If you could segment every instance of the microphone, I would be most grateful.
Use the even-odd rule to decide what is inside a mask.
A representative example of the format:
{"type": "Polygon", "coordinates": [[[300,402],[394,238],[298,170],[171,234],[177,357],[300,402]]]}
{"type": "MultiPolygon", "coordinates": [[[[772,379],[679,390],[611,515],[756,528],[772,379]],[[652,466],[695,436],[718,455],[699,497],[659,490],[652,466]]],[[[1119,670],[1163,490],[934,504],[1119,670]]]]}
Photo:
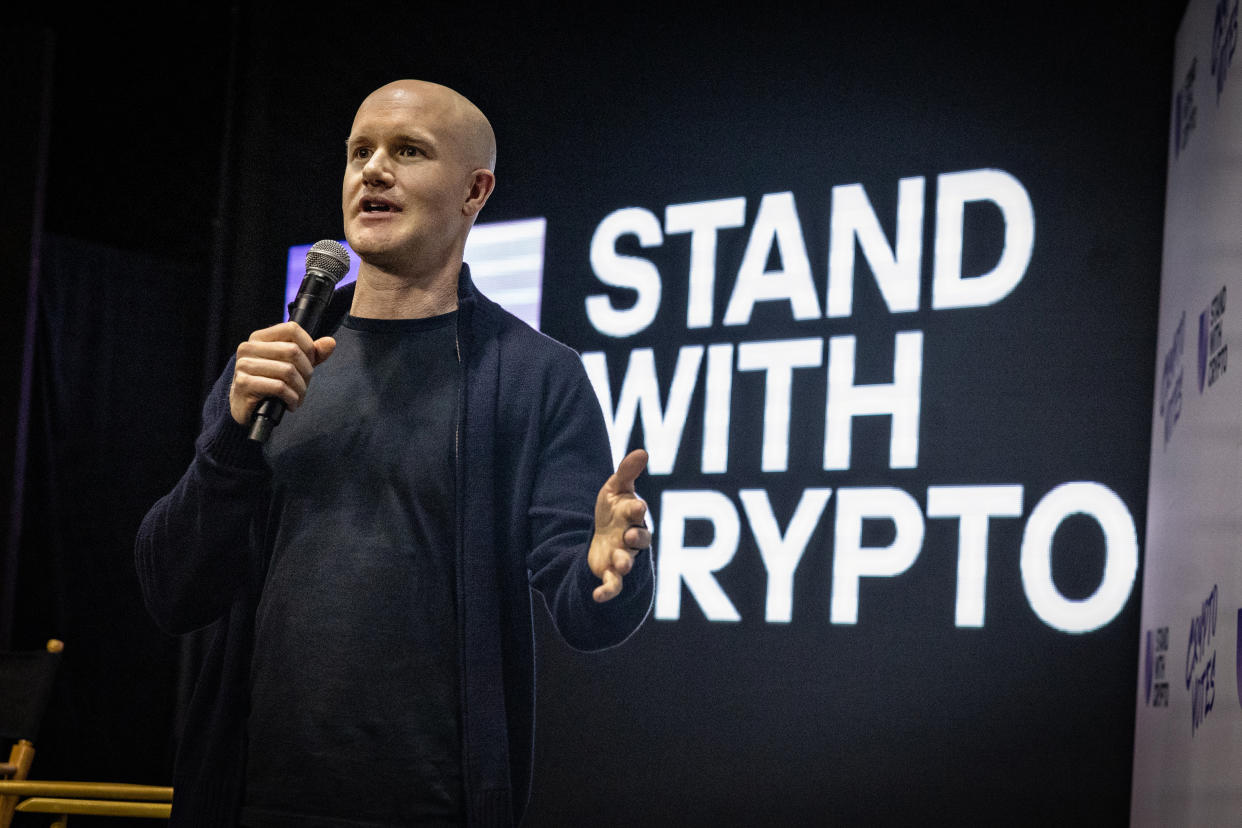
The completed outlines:
{"type": "MultiPolygon", "coordinates": [[[[313,245],[306,255],[306,273],[294,300],[288,307],[290,320],[299,324],[313,337],[317,326],[337,284],[350,268],[350,259],[346,248],[335,240],[321,240],[313,245]]],[[[253,441],[264,443],[268,440],[274,427],[280,422],[286,408],[284,401],[277,398],[266,398],[259,405],[252,421],[249,437],[253,441]]]]}

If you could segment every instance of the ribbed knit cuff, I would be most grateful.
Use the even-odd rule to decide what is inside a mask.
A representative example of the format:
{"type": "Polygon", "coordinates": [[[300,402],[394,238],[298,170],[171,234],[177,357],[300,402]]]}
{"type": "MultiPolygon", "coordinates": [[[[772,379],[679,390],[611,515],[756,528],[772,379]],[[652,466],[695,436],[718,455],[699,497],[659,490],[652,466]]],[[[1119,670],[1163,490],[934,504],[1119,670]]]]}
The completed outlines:
{"type": "Polygon", "coordinates": [[[610,630],[603,637],[611,642],[605,646],[616,646],[631,636],[645,618],[652,606],[654,595],[654,578],[652,550],[648,548],[636,553],[631,571],[623,579],[621,592],[615,598],[602,603],[594,602],[593,591],[603,582],[590,570],[586,554],[581,556],[578,581],[582,603],[589,607],[589,613],[601,630],[610,630]]]}
{"type": "Polygon", "coordinates": [[[203,432],[198,441],[198,449],[201,456],[215,466],[237,469],[243,471],[267,471],[267,466],[262,444],[249,439],[249,427],[239,425],[227,411],[217,422],[203,432]]]}

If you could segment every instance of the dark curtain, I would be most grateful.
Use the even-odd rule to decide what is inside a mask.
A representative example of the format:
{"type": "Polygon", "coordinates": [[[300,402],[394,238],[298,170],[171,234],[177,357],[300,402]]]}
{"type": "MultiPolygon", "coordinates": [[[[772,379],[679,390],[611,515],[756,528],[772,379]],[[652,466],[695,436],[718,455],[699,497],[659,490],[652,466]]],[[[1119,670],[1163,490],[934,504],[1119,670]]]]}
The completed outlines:
{"type": "MultiPolygon", "coordinates": [[[[199,373],[204,345],[207,268],[50,235],[44,241],[38,315],[29,458],[18,567],[14,643],[17,648],[40,648],[48,637],[62,638],[67,646],[57,692],[43,725],[33,776],[170,784],[179,642],[155,629],[143,606],[133,563],[134,536],[145,512],[173,484],[191,458],[202,385],[199,373]]],[[[173,207],[155,200],[153,210],[173,207]]]]}

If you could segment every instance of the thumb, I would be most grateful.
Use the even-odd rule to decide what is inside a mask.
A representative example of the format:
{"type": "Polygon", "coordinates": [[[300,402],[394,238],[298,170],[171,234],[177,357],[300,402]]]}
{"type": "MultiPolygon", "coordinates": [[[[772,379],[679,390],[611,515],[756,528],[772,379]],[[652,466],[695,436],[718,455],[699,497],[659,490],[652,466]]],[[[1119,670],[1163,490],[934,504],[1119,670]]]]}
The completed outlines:
{"type": "Polygon", "coordinates": [[[636,449],[625,456],[618,465],[616,472],[612,475],[609,481],[613,490],[619,492],[634,492],[636,479],[646,467],[648,460],[648,453],[642,449],[636,449]]]}
{"type": "Polygon", "coordinates": [[[336,341],[333,337],[327,336],[314,341],[313,345],[314,351],[313,365],[317,366],[327,359],[333,352],[336,346],[336,341]]]}

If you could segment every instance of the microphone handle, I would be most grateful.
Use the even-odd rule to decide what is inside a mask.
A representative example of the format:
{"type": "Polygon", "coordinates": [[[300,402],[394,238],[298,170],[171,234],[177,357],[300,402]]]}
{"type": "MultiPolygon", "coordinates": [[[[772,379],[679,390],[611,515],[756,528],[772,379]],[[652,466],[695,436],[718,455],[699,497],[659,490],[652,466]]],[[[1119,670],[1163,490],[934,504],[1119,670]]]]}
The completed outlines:
{"type": "MultiPolygon", "coordinates": [[[[318,271],[312,270],[307,273],[294,301],[289,307],[290,319],[305,329],[312,337],[327,306],[335,286],[335,281],[318,271]]],[[[266,443],[273,429],[281,420],[286,409],[284,401],[278,398],[270,397],[263,400],[258,407],[252,420],[249,437],[253,442],[266,443]]]]}

